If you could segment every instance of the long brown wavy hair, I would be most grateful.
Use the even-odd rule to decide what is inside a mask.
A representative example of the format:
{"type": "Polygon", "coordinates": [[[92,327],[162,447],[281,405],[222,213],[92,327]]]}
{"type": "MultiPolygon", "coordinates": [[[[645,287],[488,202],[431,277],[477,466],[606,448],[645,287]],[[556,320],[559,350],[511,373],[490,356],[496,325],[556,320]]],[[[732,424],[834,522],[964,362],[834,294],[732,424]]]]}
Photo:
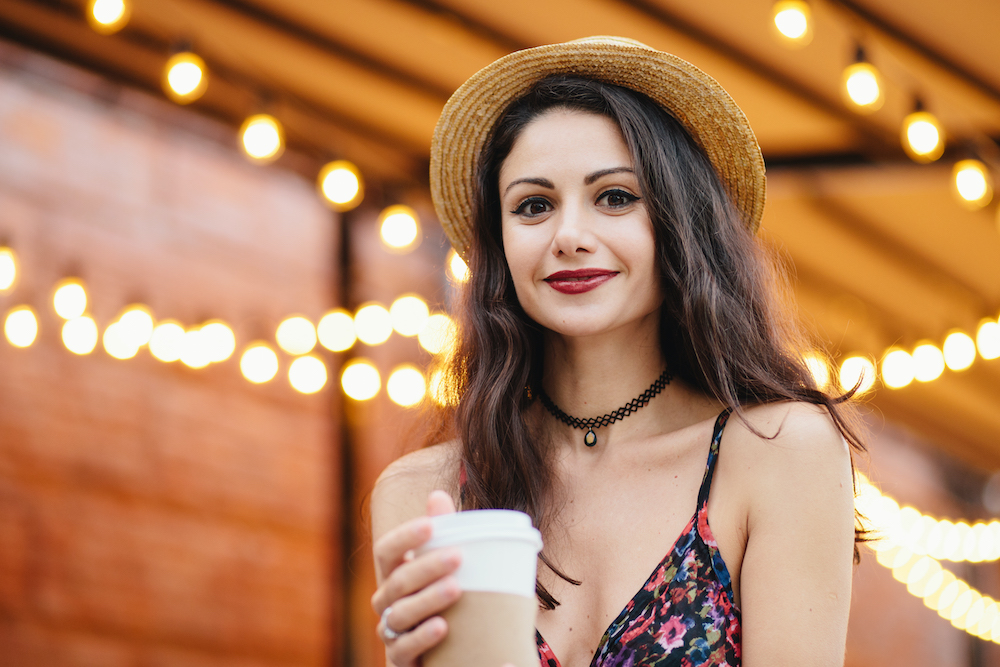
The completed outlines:
{"type": "MultiPolygon", "coordinates": [[[[804,350],[812,348],[789,315],[788,280],[739,216],[711,163],[680,124],[651,99],[631,90],[586,79],[558,76],[544,79],[503,113],[478,160],[472,243],[466,254],[471,276],[462,290],[457,310],[458,335],[455,350],[445,365],[446,391],[453,399],[443,418],[459,441],[466,481],[461,491],[462,509],[504,508],[524,511],[544,531],[552,473],[546,445],[524,418],[540,388],[543,368],[543,329],[526,315],[519,304],[503,250],[499,185],[499,170],[522,130],[541,114],[557,107],[606,116],[616,123],[632,156],[654,232],[663,300],[660,315],[660,346],[671,374],[733,409],[746,423],[744,409],[752,405],[791,400],[825,406],[841,433],[858,453],[865,450],[856,413],[848,400],[853,392],[837,397],[818,388],[802,357],[804,350]]],[[[549,610],[559,604],[539,582],[536,588],[541,605],[549,610]]],[[[543,562],[561,577],[576,584],[545,558],[543,562]]]]}

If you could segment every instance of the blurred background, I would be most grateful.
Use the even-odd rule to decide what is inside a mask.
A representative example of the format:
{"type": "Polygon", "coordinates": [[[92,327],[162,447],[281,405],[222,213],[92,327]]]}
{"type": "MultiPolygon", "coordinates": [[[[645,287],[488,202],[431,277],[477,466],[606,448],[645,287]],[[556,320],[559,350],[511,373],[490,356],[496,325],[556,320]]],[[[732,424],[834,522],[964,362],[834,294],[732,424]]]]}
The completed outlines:
{"type": "Polygon", "coordinates": [[[1000,214],[992,190],[1000,169],[1000,5],[992,0],[809,0],[505,0],[1,0],[0,5],[0,499],[0,664],[16,666],[240,667],[384,664],[369,598],[374,589],[366,498],[385,464],[421,443],[421,408],[437,399],[432,361],[449,347],[449,304],[465,278],[465,266],[449,250],[428,199],[428,149],[435,121],[448,95],[480,67],[513,50],[597,34],[625,35],[688,59],[718,79],[746,112],[759,138],[770,176],[762,236],[789,264],[801,318],[830,356],[810,359],[818,380],[834,387],[863,380],[871,453],[860,465],[858,505],[880,532],[856,571],[847,665],[1000,666],[1000,251],[1000,214]]]}

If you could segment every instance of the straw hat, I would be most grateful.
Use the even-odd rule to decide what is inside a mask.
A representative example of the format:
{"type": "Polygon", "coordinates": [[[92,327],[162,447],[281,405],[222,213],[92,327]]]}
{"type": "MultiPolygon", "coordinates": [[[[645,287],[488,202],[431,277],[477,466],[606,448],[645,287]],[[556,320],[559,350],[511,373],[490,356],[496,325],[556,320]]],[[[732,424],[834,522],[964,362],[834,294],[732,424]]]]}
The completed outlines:
{"type": "Polygon", "coordinates": [[[641,92],[659,104],[684,126],[711,161],[750,231],[757,231],[765,203],[765,166],[756,138],[742,110],[714,79],[680,58],[626,38],[601,36],[517,51],[490,64],[468,79],[448,100],[436,126],[431,148],[430,177],[432,198],[441,223],[455,250],[464,256],[470,244],[477,159],[493,127],[510,103],[526,94],[536,82],[552,74],[577,75],[641,92]]]}

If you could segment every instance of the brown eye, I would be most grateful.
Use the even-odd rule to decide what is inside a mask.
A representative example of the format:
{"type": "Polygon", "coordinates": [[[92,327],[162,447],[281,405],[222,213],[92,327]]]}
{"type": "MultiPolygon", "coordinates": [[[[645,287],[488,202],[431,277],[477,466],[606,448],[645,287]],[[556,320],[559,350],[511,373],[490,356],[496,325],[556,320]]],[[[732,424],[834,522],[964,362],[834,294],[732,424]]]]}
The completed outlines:
{"type": "Polygon", "coordinates": [[[529,202],[528,210],[529,214],[534,215],[539,215],[545,212],[546,206],[544,202],[537,201],[529,202]]]}
{"type": "Polygon", "coordinates": [[[612,190],[602,193],[597,202],[614,209],[623,208],[639,200],[639,198],[623,190],[612,190]]]}
{"type": "Polygon", "coordinates": [[[551,207],[547,200],[540,198],[531,198],[522,202],[511,214],[529,217],[537,217],[549,211],[551,207]]]}

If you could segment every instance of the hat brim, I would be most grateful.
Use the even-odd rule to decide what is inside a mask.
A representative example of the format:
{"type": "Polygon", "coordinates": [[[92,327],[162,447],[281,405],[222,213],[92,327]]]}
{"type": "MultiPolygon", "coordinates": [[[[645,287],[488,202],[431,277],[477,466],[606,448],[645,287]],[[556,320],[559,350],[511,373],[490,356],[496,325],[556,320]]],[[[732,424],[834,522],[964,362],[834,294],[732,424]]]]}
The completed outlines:
{"type": "Polygon", "coordinates": [[[431,148],[430,175],[431,194],[441,225],[456,251],[463,257],[471,242],[476,163],[494,125],[510,104],[527,93],[535,83],[548,76],[562,74],[579,76],[635,90],[651,98],[683,125],[710,160],[746,226],[756,233],[763,213],[766,189],[764,158],[746,116],[717,81],[687,61],[624,38],[596,37],[517,51],[495,61],[468,79],[448,100],[436,126],[431,148]]]}

